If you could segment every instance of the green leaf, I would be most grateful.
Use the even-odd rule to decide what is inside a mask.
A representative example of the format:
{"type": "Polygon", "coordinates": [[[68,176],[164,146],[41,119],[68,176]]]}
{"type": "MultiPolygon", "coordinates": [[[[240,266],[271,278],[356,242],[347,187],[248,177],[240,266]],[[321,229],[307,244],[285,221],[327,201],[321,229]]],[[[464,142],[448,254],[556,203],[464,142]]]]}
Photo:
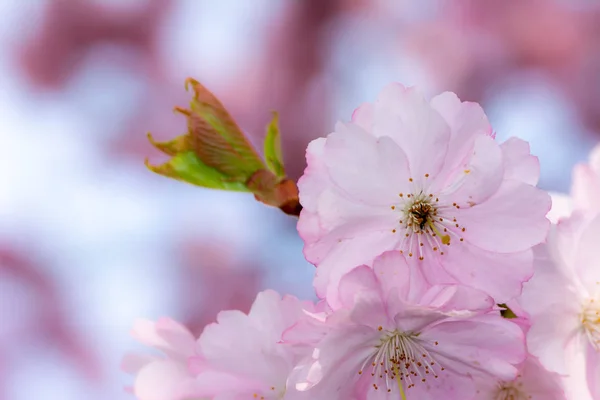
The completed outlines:
{"type": "Polygon", "coordinates": [[[151,133],[147,132],[147,137],[151,144],[156,148],[168,155],[173,156],[178,153],[183,152],[190,150],[189,145],[189,136],[186,134],[178,136],[171,140],[164,142],[159,142],[155,141],[151,133]]]}
{"type": "Polygon", "coordinates": [[[267,167],[268,165],[269,170],[279,177],[285,177],[285,171],[283,163],[280,132],[278,125],[278,114],[274,111],[273,117],[267,128],[267,133],[264,142],[264,151],[267,167]]]}
{"type": "Polygon", "coordinates": [[[186,86],[191,85],[194,92],[194,96],[190,103],[190,110],[176,109],[188,116],[188,127],[192,145],[196,153],[205,164],[214,168],[233,178],[240,179],[249,179],[253,173],[265,167],[264,163],[244,134],[218,99],[207,89],[197,81],[191,78],[186,81],[186,86]]]}
{"type": "Polygon", "coordinates": [[[221,172],[203,163],[193,151],[188,151],[176,154],[167,162],[157,166],[150,165],[146,159],[146,166],[155,173],[192,184],[207,188],[218,189],[231,191],[250,192],[244,181],[234,180],[221,172]]]}
{"type": "Polygon", "coordinates": [[[506,304],[502,303],[503,304],[498,304],[499,307],[503,308],[503,310],[501,310],[501,316],[508,319],[513,319],[518,317],[506,304]]]}

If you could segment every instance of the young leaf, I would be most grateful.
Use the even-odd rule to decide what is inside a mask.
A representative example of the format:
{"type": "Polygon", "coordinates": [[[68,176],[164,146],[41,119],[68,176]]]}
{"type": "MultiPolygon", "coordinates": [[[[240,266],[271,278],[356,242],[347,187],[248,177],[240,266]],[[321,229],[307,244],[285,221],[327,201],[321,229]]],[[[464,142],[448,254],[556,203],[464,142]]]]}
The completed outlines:
{"type": "Polygon", "coordinates": [[[161,175],[207,188],[235,191],[247,192],[251,191],[246,186],[245,182],[233,180],[215,169],[203,163],[193,151],[182,152],[175,154],[170,160],[163,164],[155,166],[149,164],[147,159],[145,163],[148,168],[154,172],[161,175]]]}
{"type": "Polygon", "coordinates": [[[267,133],[264,142],[264,152],[267,166],[277,177],[285,177],[285,172],[283,162],[282,154],[280,133],[278,125],[278,114],[274,111],[273,117],[267,128],[267,133]]]}
{"type": "Polygon", "coordinates": [[[156,142],[150,132],[148,132],[147,137],[151,144],[156,148],[160,150],[164,153],[168,155],[173,156],[178,153],[190,150],[189,136],[187,134],[178,136],[170,141],[164,142],[156,142]]]}
{"type": "Polygon", "coordinates": [[[190,84],[194,92],[194,96],[190,104],[190,110],[175,108],[188,117],[188,128],[194,150],[200,159],[206,164],[237,180],[247,179],[255,172],[265,167],[263,161],[229,114],[217,98],[207,89],[196,80],[189,78],[186,82],[186,90],[190,84]]]}

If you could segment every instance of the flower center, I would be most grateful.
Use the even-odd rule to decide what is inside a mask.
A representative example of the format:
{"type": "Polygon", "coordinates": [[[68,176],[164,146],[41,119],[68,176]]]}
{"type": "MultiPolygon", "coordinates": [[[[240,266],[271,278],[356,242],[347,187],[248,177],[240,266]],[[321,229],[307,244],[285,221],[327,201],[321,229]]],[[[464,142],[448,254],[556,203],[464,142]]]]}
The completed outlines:
{"type": "Polygon", "coordinates": [[[581,315],[580,315],[582,327],[591,344],[596,350],[600,350],[600,302],[593,298],[585,301],[583,305],[583,309],[581,315]]]}
{"type": "MultiPolygon", "coordinates": [[[[398,386],[401,393],[403,393],[403,388],[410,389],[418,382],[425,382],[431,378],[438,378],[438,373],[445,370],[435,360],[422,344],[417,334],[409,334],[395,330],[384,334],[371,356],[366,359],[358,373],[361,375],[369,370],[374,380],[372,386],[375,390],[383,389],[391,393],[393,386],[398,386]]],[[[438,346],[438,341],[433,344],[438,346]]]]}
{"type": "Polygon", "coordinates": [[[462,207],[456,203],[446,204],[438,197],[421,189],[415,189],[411,194],[399,193],[400,203],[391,206],[391,210],[401,210],[401,216],[399,220],[400,228],[392,230],[392,233],[404,233],[399,247],[401,253],[407,253],[409,257],[418,256],[419,260],[424,260],[426,254],[430,251],[444,255],[443,245],[450,246],[452,238],[461,242],[465,240],[460,236],[467,229],[461,226],[452,212],[462,207]]]}
{"type": "Polygon", "coordinates": [[[528,400],[532,398],[532,396],[522,392],[519,388],[515,387],[513,383],[507,383],[501,385],[492,400],[528,400]]]}

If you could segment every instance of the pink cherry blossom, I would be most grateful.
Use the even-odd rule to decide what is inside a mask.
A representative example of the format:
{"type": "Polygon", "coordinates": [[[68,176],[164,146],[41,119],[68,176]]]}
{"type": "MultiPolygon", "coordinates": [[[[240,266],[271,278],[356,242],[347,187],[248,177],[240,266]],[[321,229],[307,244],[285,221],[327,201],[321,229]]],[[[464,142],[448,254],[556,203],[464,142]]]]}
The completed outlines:
{"type": "Polygon", "coordinates": [[[552,206],[550,211],[548,212],[547,217],[552,223],[557,223],[561,219],[570,216],[573,210],[573,201],[571,197],[567,195],[561,193],[553,192],[549,192],[552,200],[552,206]]]}
{"type": "Polygon", "coordinates": [[[532,274],[532,247],[544,241],[550,225],[545,216],[550,208],[550,196],[535,187],[539,173],[538,159],[530,155],[528,143],[514,137],[501,144],[497,143],[487,118],[478,104],[460,101],[453,93],[444,93],[427,102],[416,89],[393,84],[384,88],[375,102],[364,104],[355,111],[351,123],[338,123],[333,133],[310,144],[307,150],[307,168],[299,183],[300,197],[303,208],[298,225],[299,232],[305,242],[304,252],[307,259],[318,266],[315,279],[316,292],[334,305],[340,301],[336,293],[339,279],[355,265],[371,264],[375,257],[389,250],[398,250],[410,259],[420,261],[427,279],[434,283],[458,283],[482,290],[502,303],[520,294],[522,285],[532,274]]]}
{"type": "MultiPolygon", "coordinates": [[[[312,355],[298,365],[290,379],[298,390],[310,394],[312,399],[398,399],[402,398],[423,400],[432,399],[469,399],[474,393],[475,387],[472,377],[510,381],[516,378],[518,371],[515,365],[524,361],[526,355],[523,331],[518,326],[492,310],[494,306],[493,299],[482,292],[465,286],[449,285],[429,286],[417,268],[411,267],[398,252],[388,252],[376,259],[373,268],[362,266],[355,268],[341,279],[339,288],[340,306],[331,311],[314,314],[315,326],[318,333],[311,336],[315,341],[312,355]]],[[[300,335],[291,328],[284,336],[285,342],[297,337],[307,337],[304,324],[300,335]]]]}
{"type": "Polygon", "coordinates": [[[192,382],[194,375],[194,366],[202,362],[195,350],[195,340],[191,333],[185,327],[174,321],[164,317],[156,322],[141,319],[135,322],[132,332],[133,336],[143,344],[153,347],[163,352],[166,357],[159,357],[147,355],[129,354],[123,360],[122,367],[125,371],[136,375],[133,392],[139,400],[174,400],[179,399],[181,394],[180,388],[192,382]]]}
{"type": "Polygon", "coordinates": [[[280,297],[277,293],[268,290],[259,293],[248,315],[238,311],[223,311],[218,314],[217,322],[207,326],[198,340],[198,350],[203,360],[201,368],[194,380],[184,390],[188,398],[204,397],[216,400],[230,400],[253,399],[269,400],[280,399],[313,399],[293,390],[287,391],[287,378],[299,359],[303,358],[311,351],[307,345],[281,343],[282,332],[308,316],[303,310],[313,311],[314,307],[309,303],[304,303],[291,296],[280,297]]]}
{"type": "MultiPolygon", "coordinates": [[[[600,254],[598,250],[598,240],[600,236],[600,215],[591,219],[587,213],[575,212],[570,218],[561,220],[549,236],[548,245],[536,249],[535,275],[524,287],[523,293],[519,301],[529,315],[531,327],[527,335],[528,346],[531,353],[539,358],[541,363],[548,369],[567,375],[567,380],[578,381],[582,376],[586,377],[588,388],[592,399],[600,399],[600,254]]],[[[575,384],[580,392],[582,383],[575,384]]]]}
{"type": "Polygon", "coordinates": [[[477,395],[472,399],[483,400],[567,400],[561,384],[561,378],[558,374],[547,371],[539,362],[535,357],[529,356],[521,367],[518,375],[516,379],[510,381],[506,381],[489,379],[485,381],[478,382],[477,389],[477,395]]]}
{"type": "Polygon", "coordinates": [[[573,179],[571,191],[574,205],[576,209],[583,210],[596,213],[600,212],[600,144],[591,152],[588,163],[583,163],[576,165],[573,171],[573,179]]]}

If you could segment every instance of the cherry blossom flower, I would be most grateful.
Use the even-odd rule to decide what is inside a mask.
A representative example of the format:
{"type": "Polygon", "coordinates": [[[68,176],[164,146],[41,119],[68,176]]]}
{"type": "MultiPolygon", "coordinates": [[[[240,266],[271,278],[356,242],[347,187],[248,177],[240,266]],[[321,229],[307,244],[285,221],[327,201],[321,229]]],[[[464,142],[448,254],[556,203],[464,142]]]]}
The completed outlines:
{"type": "Polygon", "coordinates": [[[153,347],[163,352],[166,357],[160,357],[136,354],[129,354],[123,360],[121,369],[136,375],[133,392],[139,400],[177,400],[182,393],[181,388],[192,382],[194,375],[194,370],[201,361],[195,350],[196,346],[194,337],[185,327],[174,321],[164,317],[156,322],[141,319],[135,322],[132,332],[133,336],[143,344],[153,347]]]}
{"type": "Polygon", "coordinates": [[[555,192],[549,192],[552,200],[552,206],[550,211],[548,212],[547,217],[552,223],[557,223],[561,219],[570,216],[573,210],[573,199],[569,196],[561,193],[555,192]]]}
{"type": "MultiPolygon", "coordinates": [[[[341,279],[339,293],[341,305],[330,313],[316,313],[314,318],[325,327],[312,336],[316,341],[312,355],[298,365],[290,379],[298,390],[311,394],[313,399],[442,399],[467,399],[475,393],[473,377],[510,381],[516,378],[518,371],[515,365],[524,361],[526,355],[523,331],[515,324],[493,311],[493,299],[480,291],[465,286],[449,285],[437,285],[429,287],[417,268],[412,268],[398,252],[387,252],[376,260],[373,268],[362,266],[355,268],[341,279]]],[[[291,336],[309,336],[304,334],[297,335],[292,327],[283,337],[286,342],[291,336]]]]}
{"type": "Polygon", "coordinates": [[[375,257],[389,250],[396,250],[418,262],[430,283],[460,283],[486,292],[502,303],[520,294],[522,283],[531,277],[533,264],[532,247],[544,241],[550,225],[545,216],[550,209],[550,196],[535,187],[539,173],[538,159],[530,155],[528,143],[515,138],[498,145],[484,111],[475,103],[462,102],[452,93],[446,92],[427,102],[416,89],[392,84],[384,88],[375,102],[364,104],[355,111],[351,123],[338,123],[334,132],[311,143],[307,150],[307,168],[299,183],[300,199],[304,208],[297,226],[305,243],[304,253],[307,259],[318,266],[314,283],[318,294],[334,304],[339,303],[336,292],[339,279],[355,265],[371,264],[375,257]]]}
{"type": "Polygon", "coordinates": [[[565,394],[561,384],[561,377],[557,374],[546,370],[535,357],[530,356],[523,364],[516,379],[509,381],[488,380],[477,383],[477,394],[473,399],[484,400],[566,400],[565,394]]]}
{"type": "Polygon", "coordinates": [[[571,194],[573,198],[574,207],[579,210],[583,210],[596,213],[600,212],[600,145],[592,150],[589,157],[589,162],[576,165],[573,170],[573,178],[571,190],[571,194]]]}
{"type": "MultiPolygon", "coordinates": [[[[600,215],[590,219],[588,214],[576,212],[569,218],[561,220],[549,236],[548,245],[536,249],[536,268],[534,276],[524,287],[522,297],[518,300],[529,315],[531,327],[527,335],[527,341],[530,352],[539,358],[540,362],[547,368],[567,376],[568,386],[572,386],[573,381],[577,382],[581,375],[586,378],[591,398],[596,399],[600,398],[600,255],[597,250],[600,236],[600,215]]],[[[579,394],[584,382],[575,384],[579,394]]],[[[576,398],[584,399],[581,394],[576,398]]]]}
{"type": "Polygon", "coordinates": [[[309,303],[304,303],[291,296],[280,297],[276,292],[268,290],[259,293],[248,315],[238,311],[222,311],[217,318],[217,322],[207,326],[198,340],[198,352],[202,355],[203,362],[194,380],[184,388],[184,393],[191,398],[204,397],[217,400],[234,399],[258,399],[262,400],[287,399],[313,399],[293,390],[288,391],[286,385],[287,378],[299,359],[304,358],[311,348],[298,344],[281,343],[282,332],[307,317],[303,310],[314,311],[314,306],[309,303]]]}

